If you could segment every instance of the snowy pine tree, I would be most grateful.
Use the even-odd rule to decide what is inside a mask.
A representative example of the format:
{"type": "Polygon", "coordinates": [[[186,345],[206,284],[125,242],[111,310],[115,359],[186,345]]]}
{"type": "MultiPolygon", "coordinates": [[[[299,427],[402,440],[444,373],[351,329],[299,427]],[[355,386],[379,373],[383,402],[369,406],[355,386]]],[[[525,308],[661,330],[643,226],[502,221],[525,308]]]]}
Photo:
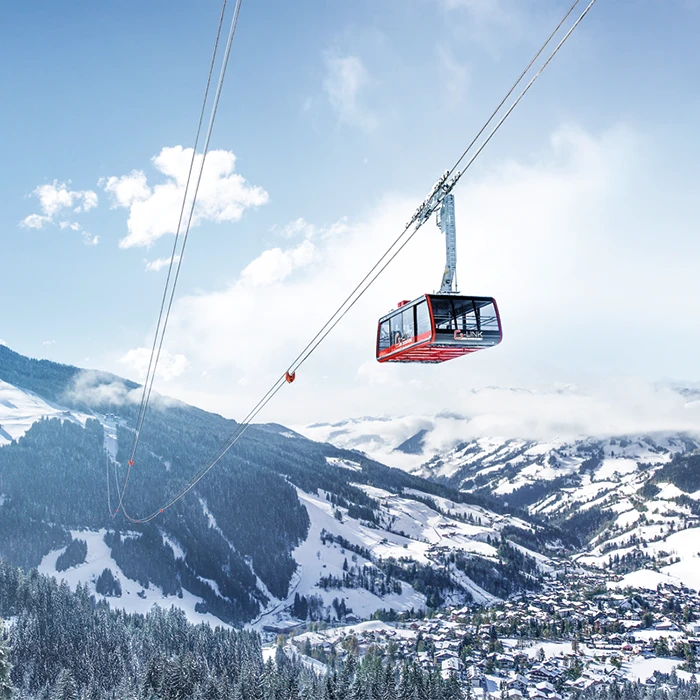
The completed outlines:
{"type": "Polygon", "coordinates": [[[51,695],[51,700],[78,700],[78,689],[74,677],[68,669],[63,669],[58,676],[51,695]]]}
{"type": "MultiPolygon", "coordinates": [[[[4,639],[0,639],[0,700],[7,700],[12,697],[13,689],[10,677],[12,666],[10,656],[10,651],[4,639]]],[[[0,630],[5,625],[0,619],[0,630]]]]}

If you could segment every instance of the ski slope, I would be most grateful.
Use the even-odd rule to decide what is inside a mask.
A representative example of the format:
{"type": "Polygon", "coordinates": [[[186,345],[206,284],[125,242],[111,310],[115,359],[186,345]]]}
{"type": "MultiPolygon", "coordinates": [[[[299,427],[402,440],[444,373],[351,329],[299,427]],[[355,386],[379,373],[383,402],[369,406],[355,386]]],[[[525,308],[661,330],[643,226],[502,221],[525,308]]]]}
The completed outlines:
{"type": "Polygon", "coordinates": [[[89,416],[46,401],[33,392],[19,388],[0,380],[0,447],[20,438],[30,429],[33,424],[44,418],[57,418],[70,421],[84,426],[89,416]]]}
{"type": "Polygon", "coordinates": [[[183,610],[188,620],[194,624],[206,622],[213,626],[229,627],[214,615],[198,613],[194,606],[204,600],[183,589],[181,598],[177,596],[165,596],[159,587],[151,584],[146,589],[139,583],[127,577],[113,559],[109,548],[104,541],[105,529],[96,531],[86,530],[71,531],[72,539],[83,539],[87,544],[87,555],[84,563],[61,572],[56,572],[56,560],[65,551],[65,547],[51,552],[43,558],[38,570],[40,573],[55,577],[59,581],[65,581],[73,591],[79,583],[87,585],[91,593],[99,600],[106,600],[112,608],[124,610],[125,612],[146,614],[155,604],[168,610],[173,605],[183,610]],[[109,568],[122,585],[122,597],[106,597],[96,592],[95,582],[105,568],[109,568]]]}

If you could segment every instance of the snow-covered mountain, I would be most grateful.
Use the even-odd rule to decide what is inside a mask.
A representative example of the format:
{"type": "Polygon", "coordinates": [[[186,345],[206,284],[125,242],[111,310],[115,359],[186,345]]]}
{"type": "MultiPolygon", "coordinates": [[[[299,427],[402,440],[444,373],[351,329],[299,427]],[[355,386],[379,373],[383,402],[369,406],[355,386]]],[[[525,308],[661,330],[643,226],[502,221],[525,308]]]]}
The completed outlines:
{"type": "MultiPolygon", "coordinates": [[[[26,358],[0,345],[0,412],[5,437],[0,446],[0,555],[23,567],[36,567],[75,586],[84,583],[93,594],[127,610],[144,612],[155,603],[181,606],[193,620],[217,620],[237,624],[254,620],[259,626],[292,614],[302,618],[365,617],[381,608],[407,609],[438,605],[444,602],[487,601],[538,585],[541,574],[556,567],[567,538],[558,531],[514,514],[492,499],[461,494],[458,490],[389,468],[358,453],[309,440],[293,430],[274,424],[252,426],[233,451],[186,497],[149,525],[133,525],[109,509],[109,493],[128,459],[137,407],[138,386],[118,377],[26,358]]],[[[157,400],[146,422],[126,504],[137,515],[158,506],[234,429],[235,423],[178,402],[157,400]]]]}
{"type": "MultiPolygon", "coordinates": [[[[424,478],[455,487],[463,492],[497,497],[504,506],[516,507],[579,537],[585,550],[576,561],[623,575],[629,582],[672,580],[700,589],[700,548],[694,544],[700,522],[700,444],[698,431],[657,431],[612,435],[583,435],[537,439],[517,437],[472,437],[480,416],[463,417],[445,414],[431,417],[365,418],[298,429],[306,435],[369,454],[424,478]]],[[[694,409],[695,391],[675,390],[694,409]]]]}

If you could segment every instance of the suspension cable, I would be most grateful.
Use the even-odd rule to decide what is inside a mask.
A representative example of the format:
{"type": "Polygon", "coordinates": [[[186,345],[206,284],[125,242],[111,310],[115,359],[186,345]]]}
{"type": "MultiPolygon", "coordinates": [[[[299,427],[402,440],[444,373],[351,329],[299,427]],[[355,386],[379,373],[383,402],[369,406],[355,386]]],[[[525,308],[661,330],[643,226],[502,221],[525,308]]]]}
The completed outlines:
{"type": "Polygon", "coordinates": [[[204,149],[179,256],[176,255],[192,175],[212,78],[227,4],[227,0],[223,0],[208,76],[186,183],[170,262],[146,377],[144,384],[131,453],[127,466],[123,487],[118,490],[119,499],[115,514],[122,506],[134,462],[134,458],[140,439],[141,431],[150,399],[167,326],[186,246],[194,214],[195,207],[212,133],[235,32],[237,26],[242,0],[237,0],[232,20],[206,135],[204,149]],[[172,286],[169,285],[175,263],[175,274],[172,286]],[[163,314],[170,287],[170,293],[167,308],[163,314]]]}
{"type": "Polygon", "coordinates": [[[172,250],[157,323],[146,376],[142,393],[136,425],[136,430],[130,460],[134,459],[139,434],[146,400],[147,389],[156,352],[156,346],[159,335],[169,287],[176,256],[178,243],[192,174],[194,165],[211,83],[227,4],[227,0],[224,0],[220,16],[205,89],[194,143],[192,156],[190,162],[172,250]]]}
{"type": "Polygon", "coordinates": [[[204,145],[201,165],[199,171],[183,239],[167,309],[163,323],[163,327],[156,357],[154,364],[154,369],[146,397],[141,425],[142,427],[155,378],[155,368],[159,360],[171,311],[177,284],[179,277],[191,226],[193,220],[196,202],[203,174],[206,158],[209,151],[209,147],[222,89],[239,15],[242,0],[237,0],[220,74],[204,145]]]}
{"type": "Polygon", "coordinates": [[[597,1],[592,0],[574,23],[493,128],[461,171],[456,170],[498,113],[507,100],[524,78],[537,59],[552,40],[580,0],[576,1],[543,45],[481,129],[450,170],[442,176],[425,202],[418,209],[399,235],[311,340],[238,425],[209,461],[195,473],[185,485],[159,508],[146,517],[138,518],[129,515],[123,507],[125,518],[134,523],[148,523],[181,499],[217,464],[242,436],[255,418],[286,383],[286,377],[300,368],[415,235],[478,157],[569,38],[597,1]]]}

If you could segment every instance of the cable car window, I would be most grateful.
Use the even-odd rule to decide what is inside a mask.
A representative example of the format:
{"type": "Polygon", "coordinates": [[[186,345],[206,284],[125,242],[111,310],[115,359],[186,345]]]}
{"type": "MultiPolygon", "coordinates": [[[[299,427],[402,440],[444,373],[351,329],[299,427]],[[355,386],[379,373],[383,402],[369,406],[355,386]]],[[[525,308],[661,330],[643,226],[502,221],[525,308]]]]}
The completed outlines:
{"type": "Polygon", "coordinates": [[[412,342],[415,336],[414,327],[414,307],[410,307],[403,310],[402,315],[403,340],[412,342]]]}
{"type": "Polygon", "coordinates": [[[499,323],[494,304],[490,299],[455,297],[431,297],[431,301],[436,330],[442,335],[459,331],[463,333],[472,332],[476,333],[491,332],[499,332],[499,323]]]}
{"type": "Polygon", "coordinates": [[[420,337],[420,336],[431,332],[431,322],[427,303],[425,300],[416,305],[416,336],[420,337]]]}
{"type": "Polygon", "coordinates": [[[455,320],[457,329],[463,331],[473,331],[480,330],[480,316],[478,306],[479,302],[475,302],[472,300],[458,300],[452,303],[455,310],[455,320]]]}
{"type": "Polygon", "coordinates": [[[389,318],[382,323],[380,327],[379,344],[379,349],[386,349],[390,347],[391,343],[391,322],[389,318]]]}
{"type": "Polygon", "coordinates": [[[391,317],[391,334],[390,343],[392,346],[402,341],[403,337],[403,332],[402,315],[403,314],[399,313],[391,317]]]}
{"type": "Polygon", "coordinates": [[[408,342],[412,342],[414,338],[414,321],[413,317],[414,313],[413,306],[391,317],[391,335],[390,344],[395,345],[408,342]]]}
{"type": "Polygon", "coordinates": [[[455,330],[455,321],[452,300],[448,298],[432,298],[431,300],[436,330],[455,330]]]}
{"type": "Polygon", "coordinates": [[[478,309],[480,320],[480,330],[485,331],[499,331],[499,324],[494,305],[490,302],[488,302],[478,309]]]}

